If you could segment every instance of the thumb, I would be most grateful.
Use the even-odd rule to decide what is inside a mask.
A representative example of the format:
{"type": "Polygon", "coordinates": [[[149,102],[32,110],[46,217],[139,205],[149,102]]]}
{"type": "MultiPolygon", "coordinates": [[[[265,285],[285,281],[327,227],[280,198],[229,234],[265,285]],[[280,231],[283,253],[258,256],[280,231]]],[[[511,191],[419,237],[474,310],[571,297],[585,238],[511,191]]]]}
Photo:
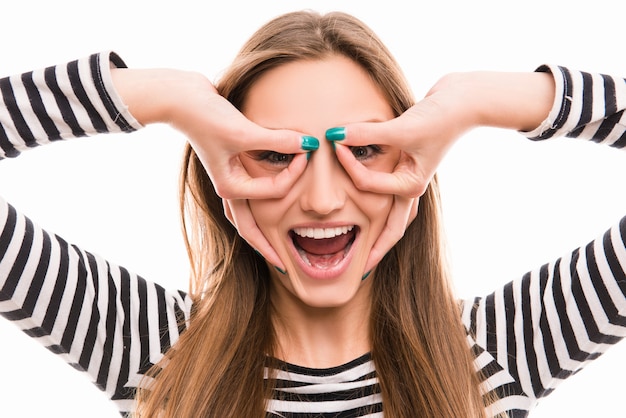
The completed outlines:
{"type": "Polygon", "coordinates": [[[295,131],[283,129],[276,130],[259,127],[260,128],[249,134],[254,138],[248,138],[242,146],[242,148],[248,150],[251,144],[254,144],[254,149],[261,150],[269,150],[280,153],[287,154],[294,154],[317,150],[319,147],[319,140],[312,136],[295,131]]]}

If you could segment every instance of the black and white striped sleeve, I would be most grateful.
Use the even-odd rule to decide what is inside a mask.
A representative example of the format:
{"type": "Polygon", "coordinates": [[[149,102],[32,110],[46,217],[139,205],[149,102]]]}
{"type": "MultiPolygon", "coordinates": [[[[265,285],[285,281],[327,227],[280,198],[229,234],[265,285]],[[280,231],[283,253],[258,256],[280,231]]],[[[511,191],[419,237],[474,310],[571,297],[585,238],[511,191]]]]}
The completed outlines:
{"type": "Polygon", "coordinates": [[[600,74],[578,71],[574,71],[564,67],[551,65],[543,65],[536,70],[551,73],[554,78],[556,90],[555,99],[549,116],[536,130],[524,133],[531,140],[541,140],[553,137],[564,136],[589,140],[623,149],[626,145],[626,117],[623,112],[626,107],[626,82],[624,78],[600,74]]]}
{"type": "Polygon", "coordinates": [[[124,62],[113,52],[96,54],[62,65],[53,66],[17,75],[0,78],[0,158],[15,157],[24,150],[54,141],[103,133],[131,132],[142,127],[128,111],[122,100],[116,93],[111,78],[110,67],[125,67],[124,62]]]}
{"type": "MultiPolygon", "coordinates": [[[[134,391],[147,369],[177,340],[189,317],[191,302],[187,295],[178,291],[171,292],[99,257],[83,250],[44,230],[0,198],[0,314],[88,377],[112,399],[123,413],[132,410],[134,391]]],[[[57,140],[104,133],[131,132],[141,127],[128,111],[114,89],[110,74],[110,66],[123,66],[123,62],[114,54],[105,52],[60,66],[52,67],[0,80],[0,158],[19,156],[22,151],[57,140]]]]}
{"type": "MultiPolygon", "coordinates": [[[[464,303],[463,320],[478,346],[485,350],[497,365],[489,385],[500,394],[502,410],[529,410],[538,399],[547,395],[562,381],[602,354],[626,335],[626,216],[619,223],[592,242],[553,262],[547,264],[485,297],[464,303]]],[[[556,82],[557,92],[552,110],[544,123],[532,132],[525,133],[530,139],[540,140],[558,136],[565,136],[588,140],[619,148],[626,147],[626,80],[617,77],[573,71],[563,67],[545,66],[538,70],[551,72],[556,82]]]]}

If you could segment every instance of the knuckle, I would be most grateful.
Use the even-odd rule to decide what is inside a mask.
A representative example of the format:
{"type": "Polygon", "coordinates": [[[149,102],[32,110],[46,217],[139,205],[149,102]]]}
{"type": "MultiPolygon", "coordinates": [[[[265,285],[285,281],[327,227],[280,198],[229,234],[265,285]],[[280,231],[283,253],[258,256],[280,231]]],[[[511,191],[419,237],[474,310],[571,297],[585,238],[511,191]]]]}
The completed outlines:
{"type": "Polygon", "coordinates": [[[418,184],[409,192],[409,197],[414,198],[421,197],[426,192],[427,188],[427,184],[418,184]]]}
{"type": "Polygon", "coordinates": [[[214,188],[217,195],[223,199],[231,199],[235,197],[234,194],[230,188],[224,184],[218,183],[214,183],[214,188]]]}
{"type": "Polygon", "coordinates": [[[356,172],[352,177],[353,184],[355,185],[357,189],[362,190],[369,190],[371,187],[371,183],[370,179],[366,176],[362,176],[357,174],[356,172]]]}

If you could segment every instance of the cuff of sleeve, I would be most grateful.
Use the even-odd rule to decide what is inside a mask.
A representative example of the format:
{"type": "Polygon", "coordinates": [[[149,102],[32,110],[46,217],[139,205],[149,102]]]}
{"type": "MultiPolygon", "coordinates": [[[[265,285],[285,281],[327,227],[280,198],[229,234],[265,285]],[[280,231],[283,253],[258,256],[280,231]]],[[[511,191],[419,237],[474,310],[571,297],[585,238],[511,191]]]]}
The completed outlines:
{"type": "Polygon", "coordinates": [[[543,65],[534,70],[537,72],[544,72],[549,73],[553,76],[555,83],[555,91],[554,102],[547,118],[534,130],[521,133],[531,140],[542,140],[557,136],[564,125],[570,110],[572,99],[568,84],[561,67],[550,65],[543,65]]]}
{"type": "Polygon", "coordinates": [[[111,70],[117,68],[127,68],[126,64],[118,54],[112,51],[106,51],[98,54],[99,71],[103,90],[105,93],[108,106],[115,114],[115,122],[123,132],[131,132],[143,128],[143,127],[128,110],[127,106],[115,88],[111,74],[111,70]]]}

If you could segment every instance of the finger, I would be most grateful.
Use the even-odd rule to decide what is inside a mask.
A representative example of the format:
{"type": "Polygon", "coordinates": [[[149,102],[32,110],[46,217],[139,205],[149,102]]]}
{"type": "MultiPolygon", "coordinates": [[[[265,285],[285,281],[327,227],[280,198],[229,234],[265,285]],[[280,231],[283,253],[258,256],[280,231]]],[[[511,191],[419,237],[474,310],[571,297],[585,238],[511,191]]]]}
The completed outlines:
{"type": "Polygon", "coordinates": [[[319,149],[319,140],[313,136],[290,130],[280,129],[277,130],[265,128],[250,122],[251,130],[247,131],[244,135],[240,135],[240,141],[238,142],[239,152],[254,150],[269,150],[286,154],[292,154],[303,153],[319,149]]]}
{"type": "Polygon", "coordinates": [[[289,165],[279,173],[273,176],[265,176],[255,178],[251,177],[239,160],[232,163],[229,171],[221,175],[215,174],[214,186],[218,195],[224,199],[265,199],[280,198],[286,195],[293,185],[304,171],[307,164],[307,158],[305,154],[297,154],[289,165]]]}
{"type": "Polygon", "coordinates": [[[240,236],[266,259],[271,264],[285,271],[285,267],[277,254],[258,226],[252,214],[247,200],[239,199],[235,200],[228,200],[226,204],[228,205],[231,214],[236,228],[240,236]]]}
{"type": "Polygon", "coordinates": [[[230,205],[228,203],[229,201],[225,199],[222,199],[223,209],[224,207],[224,213],[226,217],[232,225],[237,229],[236,224],[232,213],[230,205]]]}
{"type": "Polygon", "coordinates": [[[413,203],[411,207],[409,218],[407,225],[407,227],[414,221],[417,216],[419,204],[419,199],[418,198],[414,199],[413,198],[413,203]]]}
{"type": "Polygon", "coordinates": [[[421,178],[415,167],[416,163],[413,162],[408,155],[404,154],[392,173],[388,173],[369,169],[359,162],[348,148],[342,144],[336,143],[335,148],[337,157],[357,188],[361,190],[377,193],[398,195],[408,197],[416,197],[421,195],[425,189],[426,181],[421,178]]]}
{"type": "Polygon", "coordinates": [[[251,177],[242,165],[225,178],[220,191],[224,194],[223,198],[232,199],[278,199],[286,195],[305,170],[307,163],[307,158],[303,153],[295,156],[293,160],[288,166],[275,176],[251,177]]]}
{"type": "Polygon", "coordinates": [[[302,175],[307,166],[309,154],[297,154],[288,166],[275,176],[270,178],[273,181],[271,186],[275,190],[270,192],[272,197],[277,198],[284,197],[291,189],[300,176],[302,175]]]}
{"type": "Polygon", "coordinates": [[[413,208],[416,203],[417,199],[395,196],[386,224],[371,250],[366,265],[365,273],[371,271],[382,259],[389,250],[402,238],[411,219],[413,208]]]}

